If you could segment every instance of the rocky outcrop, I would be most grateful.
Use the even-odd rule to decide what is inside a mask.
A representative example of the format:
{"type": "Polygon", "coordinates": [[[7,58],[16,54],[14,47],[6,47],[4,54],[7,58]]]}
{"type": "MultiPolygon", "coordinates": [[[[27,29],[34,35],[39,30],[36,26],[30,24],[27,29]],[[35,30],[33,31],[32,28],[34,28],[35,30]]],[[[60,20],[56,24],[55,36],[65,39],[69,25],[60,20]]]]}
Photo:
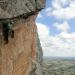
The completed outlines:
{"type": "Polygon", "coordinates": [[[28,16],[26,15],[29,14],[30,12],[30,14],[34,12],[34,13],[39,10],[41,10],[44,6],[44,2],[46,1],[42,0],[41,1],[39,0],[0,0],[0,19],[5,18],[11,18],[16,17],[22,15],[28,16]]]}
{"type": "Polygon", "coordinates": [[[42,64],[42,56],[43,56],[41,47],[39,39],[37,33],[37,28],[35,24],[35,20],[37,15],[40,9],[44,8],[44,1],[42,0],[14,0],[16,1],[12,0],[0,0],[0,20],[1,18],[0,23],[0,75],[43,75],[42,64]],[[5,42],[3,34],[3,24],[5,21],[8,25],[10,21],[11,22],[14,22],[12,23],[13,27],[12,28],[14,32],[14,36],[12,39],[10,35],[8,37],[8,41],[6,44],[5,42]]]}

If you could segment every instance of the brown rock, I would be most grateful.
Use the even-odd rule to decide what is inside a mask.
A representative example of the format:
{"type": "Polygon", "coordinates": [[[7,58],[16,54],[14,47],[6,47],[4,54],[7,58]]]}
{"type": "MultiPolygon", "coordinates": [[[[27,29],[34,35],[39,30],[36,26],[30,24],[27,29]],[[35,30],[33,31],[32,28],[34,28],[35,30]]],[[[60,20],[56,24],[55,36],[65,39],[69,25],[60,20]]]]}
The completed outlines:
{"type": "Polygon", "coordinates": [[[42,9],[44,5],[43,2],[45,1],[41,0],[37,0],[37,8],[36,10],[34,3],[35,5],[34,1],[36,0],[22,0],[22,1],[21,3],[21,0],[15,0],[15,5],[13,1],[12,3],[15,6],[13,6],[14,8],[12,9],[8,6],[11,6],[11,4],[9,4],[11,3],[12,0],[6,0],[4,1],[8,1],[6,2],[7,4],[8,5],[4,4],[6,5],[0,5],[0,9],[1,11],[2,9],[3,13],[0,11],[0,17],[2,20],[0,22],[0,75],[41,75],[43,74],[41,70],[42,68],[41,69],[42,63],[42,53],[40,43],[40,41],[38,41],[37,30],[37,28],[35,24],[35,20],[38,13],[36,13],[40,10],[38,9],[42,9]],[[13,26],[14,36],[12,39],[9,35],[8,38],[8,42],[5,43],[4,38],[3,40],[4,36],[2,35],[3,33],[3,23],[7,21],[9,17],[9,21],[13,21],[13,26]],[[28,6],[27,8],[22,6],[22,8],[20,7],[21,5],[19,7],[19,4],[23,3],[23,1],[26,2],[28,2],[28,6]],[[15,17],[10,12],[10,14],[7,12],[11,10],[14,13],[15,17]],[[24,10],[22,14],[22,16],[20,16],[21,12],[21,8],[22,9],[24,10]],[[34,13],[32,13],[33,9],[34,7],[34,13]],[[26,10],[27,10],[25,14],[24,11],[26,10]],[[39,72],[41,74],[38,74],[38,70],[39,72]],[[40,49],[38,48],[39,46],[40,48],[40,49]],[[4,7],[6,6],[6,8],[4,7]],[[3,11],[5,10],[5,12],[3,11]],[[7,20],[4,20],[5,19],[7,20]]]}

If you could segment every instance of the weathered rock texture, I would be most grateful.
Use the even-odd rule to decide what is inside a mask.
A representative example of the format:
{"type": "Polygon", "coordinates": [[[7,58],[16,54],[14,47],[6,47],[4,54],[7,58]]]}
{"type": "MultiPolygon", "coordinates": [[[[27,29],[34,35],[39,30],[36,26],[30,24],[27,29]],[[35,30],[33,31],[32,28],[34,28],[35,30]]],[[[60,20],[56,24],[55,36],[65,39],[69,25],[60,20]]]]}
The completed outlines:
{"type": "Polygon", "coordinates": [[[24,14],[25,16],[30,13],[35,12],[38,10],[42,9],[44,6],[44,2],[46,1],[42,0],[0,0],[0,16],[1,20],[3,18],[11,18],[19,16],[24,14]]]}
{"type": "Polygon", "coordinates": [[[38,13],[36,13],[44,7],[44,1],[42,0],[0,0],[0,20],[1,18],[0,25],[0,75],[43,75],[42,66],[42,51],[39,39],[37,33],[37,28],[35,24],[35,20],[38,13]],[[2,33],[2,29],[1,27],[3,22],[8,20],[9,18],[10,22],[12,19],[13,23],[14,37],[13,39],[9,37],[9,41],[6,45],[4,42],[2,33]],[[37,1],[37,3],[34,2],[37,1]]]}

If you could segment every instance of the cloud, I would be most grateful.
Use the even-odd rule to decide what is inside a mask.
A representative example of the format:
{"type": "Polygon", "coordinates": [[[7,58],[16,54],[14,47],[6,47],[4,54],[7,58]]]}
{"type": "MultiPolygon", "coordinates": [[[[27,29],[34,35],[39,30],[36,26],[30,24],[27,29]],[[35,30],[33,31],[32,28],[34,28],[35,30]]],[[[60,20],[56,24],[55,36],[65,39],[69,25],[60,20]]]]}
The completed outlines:
{"type": "Polygon", "coordinates": [[[38,32],[40,38],[45,37],[47,37],[49,35],[49,31],[46,25],[45,25],[41,23],[36,23],[38,31],[38,32]]]}
{"type": "Polygon", "coordinates": [[[56,18],[61,19],[70,19],[75,18],[75,8],[73,7],[66,7],[68,8],[63,8],[55,10],[53,10],[52,15],[54,15],[56,18]]]}
{"type": "Polygon", "coordinates": [[[60,9],[61,7],[61,5],[60,0],[53,0],[52,3],[52,7],[55,9],[60,9]]]}
{"type": "Polygon", "coordinates": [[[45,15],[47,16],[51,16],[52,14],[52,8],[50,7],[46,8],[45,7],[44,11],[46,14],[45,15]]]}
{"type": "Polygon", "coordinates": [[[53,0],[52,2],[52,6],[54,9],[58,9],[68,6],[71,1],[72,0],[53,0]]]}
{"type": "MultiPolygon", "coordinates": [[[[39,36],[41,43],[44,55],[45,56],[60,56],[64,57],[62,56],[67,57],[71,57],[75,56],[75,33],[68,33],[67,29],[68,31],[68,27],[66,26],[65,32],[64,30],[64,27],[56,27],[59,28],[61,30],[62,30],[64,31],[62,31],[58,34],[56,36],[52,36],[50,33],[50,31],[47,26],[48,25],[45,25],[41,23],[36,23],[38,30],[39,36]]],[[[66,22],[60,25],[66,24],[68,24],[66,22]]]]}
{"type": "Polygon", "coordinates": [[[53,0],[52,3],[52,11],[45,12],[47,13],[47,16],[51,16],[51,15],[56,17],[58,19],[66,19],[66,20],[75,18],[75,0],[53,0]]]}
{"type": "Polygon", "coordinates": [[[43,16],[40,12],[37,17],[38,18],[43,18],[43,16]]]}
{"type": "Polygon", "coordinates": [[[75,33],[73,32],[74,33],[62,32],[58,35],[61,37],[67,40],[71,40],[72,42],[72,39],[75,43],[75,33]]]}
{"type": "Polygon", "coordinates": [[[53,25],[55,27],[59,30],[62,31],[68,31],[70,28],[69,24],[65,21],[65,22],[61,24],[59,23],[58,22],[53,25]]]}
{"type": "Polygon", "coordinates": [[[43,9],[46,11],[44,12],[49,12],[53,9],[50,7],[43,9]]]}

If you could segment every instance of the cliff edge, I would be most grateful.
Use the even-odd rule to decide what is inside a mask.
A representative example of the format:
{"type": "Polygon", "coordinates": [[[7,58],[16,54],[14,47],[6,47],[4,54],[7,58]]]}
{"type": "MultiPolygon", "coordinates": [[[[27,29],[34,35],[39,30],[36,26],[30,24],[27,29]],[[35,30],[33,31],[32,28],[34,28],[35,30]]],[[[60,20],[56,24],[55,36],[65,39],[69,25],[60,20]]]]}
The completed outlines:
{"type": "Polygon", "coordinates": [[[43,75],[42,64],[42,57],[43,55],[40,43],[37,32],[37,28],[35,24],[35,20],[39,11],[43,8],[44,8],[45,1],[43,0],[0,0],[0,75],[43,75]]]}

